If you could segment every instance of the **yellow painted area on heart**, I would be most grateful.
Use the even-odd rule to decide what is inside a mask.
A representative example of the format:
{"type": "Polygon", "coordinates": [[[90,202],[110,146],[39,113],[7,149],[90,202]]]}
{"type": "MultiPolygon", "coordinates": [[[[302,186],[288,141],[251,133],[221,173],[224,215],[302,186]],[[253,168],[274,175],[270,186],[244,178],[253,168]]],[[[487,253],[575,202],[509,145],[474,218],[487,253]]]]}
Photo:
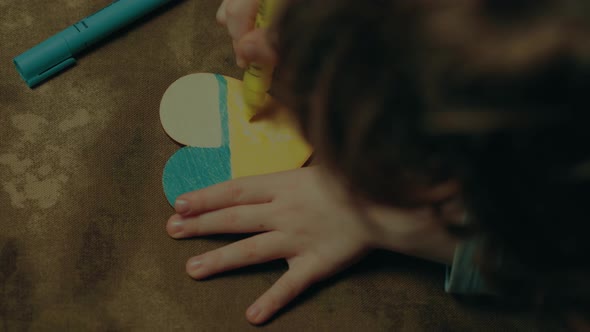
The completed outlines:
{"type": "Polygon", "coordinates": [[[232,173],[232,178],[263,174],[293,169],[302,166],[311,155],[312,149],[297,130],[297,126],[285,111],[278,110],[256,121],[250,122],[248,118],[247,106],[244,101],[243,94],[242,81],[227,77],[227,104],[229,127],[232,173]]]}

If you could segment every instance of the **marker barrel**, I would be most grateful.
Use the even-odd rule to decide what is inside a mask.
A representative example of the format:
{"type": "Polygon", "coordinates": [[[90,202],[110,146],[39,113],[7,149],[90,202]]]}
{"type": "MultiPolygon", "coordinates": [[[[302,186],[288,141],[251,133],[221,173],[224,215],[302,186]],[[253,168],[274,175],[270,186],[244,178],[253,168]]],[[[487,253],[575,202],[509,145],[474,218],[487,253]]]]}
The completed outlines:
{"type": "Polygon", "coordinates": [[[31,88],[77,62],[73,57],[97,42],[107,37],[116,31],[135,21],[172,0],[116,0],[106,7],[92,15],[85,18],[44,41],[18,56],[13,61],[20,75],[31,88]]]}

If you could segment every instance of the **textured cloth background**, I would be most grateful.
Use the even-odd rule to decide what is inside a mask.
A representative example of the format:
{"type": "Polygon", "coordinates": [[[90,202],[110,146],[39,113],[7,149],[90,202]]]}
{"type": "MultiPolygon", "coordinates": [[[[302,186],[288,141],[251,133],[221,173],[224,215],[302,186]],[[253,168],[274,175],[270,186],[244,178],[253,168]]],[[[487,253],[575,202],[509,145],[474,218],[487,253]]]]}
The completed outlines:
{"type": "Polygon", "coordinates": [[[53,34],[107,5],[108,0],[0,0],[0,331],[246,331],[255,329],[274,331],[507,331],[552,330],[548,325],[534,322],[531,317],[484,307],[462,305],[443,292],[444,267],[395,255],[377,253],[352,269],[313,288],[275,320],[261,328],[251,327],[244,318],[245,309],[279,277],[286,267],[281,262],[241,270],[200,282],[191,280],[184,272],[185,259],[228,243],[230,237],[216,237],[177,241],[168,237],[163,226],[173,211],[162,194],[161,175],[165,162],[178,148],[161,129],[158,112],[160,100],[166,88],[179,77],[196,72],[214,72],[240,78],[242,72],[235,67],[229,38],[214,18],[219,1],[185,0],[167,7],[81,57],[77,66],[32,90],[25,85],[12,65],[12,58],[53,34]]]}

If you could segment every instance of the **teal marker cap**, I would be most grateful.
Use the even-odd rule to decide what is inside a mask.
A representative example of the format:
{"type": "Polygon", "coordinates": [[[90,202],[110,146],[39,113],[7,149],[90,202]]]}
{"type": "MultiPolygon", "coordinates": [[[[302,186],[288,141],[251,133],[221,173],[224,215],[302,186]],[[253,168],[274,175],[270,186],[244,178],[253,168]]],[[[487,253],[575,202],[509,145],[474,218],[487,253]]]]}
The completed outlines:
{"type": "Polygon", "coordinates": [[[18,56],[13,61],[17,70],[28,86],[32,87],[52,76],[75,64],[76,60],[73,57],[78,55],[86,49],[120,29],[173,0],[114,0],[111,4],[99,11],[87,17],[44,41],[18,56]]]}
{"type": "Polygon", "coordinates": [[[59,33],[37,45],[26,52],[16,57],[13,61],[19,74],[29,87],[33,87],[41,82],[54,75],[75,64],[76,60],[73,57],[66,41],[59,33]]]}

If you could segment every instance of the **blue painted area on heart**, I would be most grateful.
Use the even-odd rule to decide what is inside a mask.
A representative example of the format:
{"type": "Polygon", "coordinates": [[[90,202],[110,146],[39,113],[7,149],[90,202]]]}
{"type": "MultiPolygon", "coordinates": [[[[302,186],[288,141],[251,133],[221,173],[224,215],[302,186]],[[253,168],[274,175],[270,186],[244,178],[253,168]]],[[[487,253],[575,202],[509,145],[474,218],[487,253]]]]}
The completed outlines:
{"type": "Polygon", "coordinates": [[[219,148],[209,148],[185,147],[176,152],[169,160],[164,169],[163,180],[164,192],[169,203],[173,205],[179,195],[192,191],[200,189],[231,179],[230,151],[228,146],[224,146],[219,148]]]}
{"type": "MultiPolygon", "coordinates": [[[[217,183],[223,182],[231,179],[231,152],[229,146],[229,131],[227,103],[227,83],[224,77],[220,75],[215,75],[219,86],[219,109],[222,128],[222,146],[217,148],[183,147],[172,156],[166,164],[163,174],[163,184],[165,196],[170,204],[173,205],[178,196],[188,192],[201,189],[217,183]]],[[[195,123],[195,127],[199,126],[195,123]]]]}
{"type": "Polygon", "coordinates": [[[222,146],[229,146],[229,141],[230,137],[229,130],[229,121],[227,101],[228,97],[227,86],[227,82],[225,78],[221,75],[215,74],[218,83],[219,91],[219,99],[220,117],[222,132],[222,146]]]}

